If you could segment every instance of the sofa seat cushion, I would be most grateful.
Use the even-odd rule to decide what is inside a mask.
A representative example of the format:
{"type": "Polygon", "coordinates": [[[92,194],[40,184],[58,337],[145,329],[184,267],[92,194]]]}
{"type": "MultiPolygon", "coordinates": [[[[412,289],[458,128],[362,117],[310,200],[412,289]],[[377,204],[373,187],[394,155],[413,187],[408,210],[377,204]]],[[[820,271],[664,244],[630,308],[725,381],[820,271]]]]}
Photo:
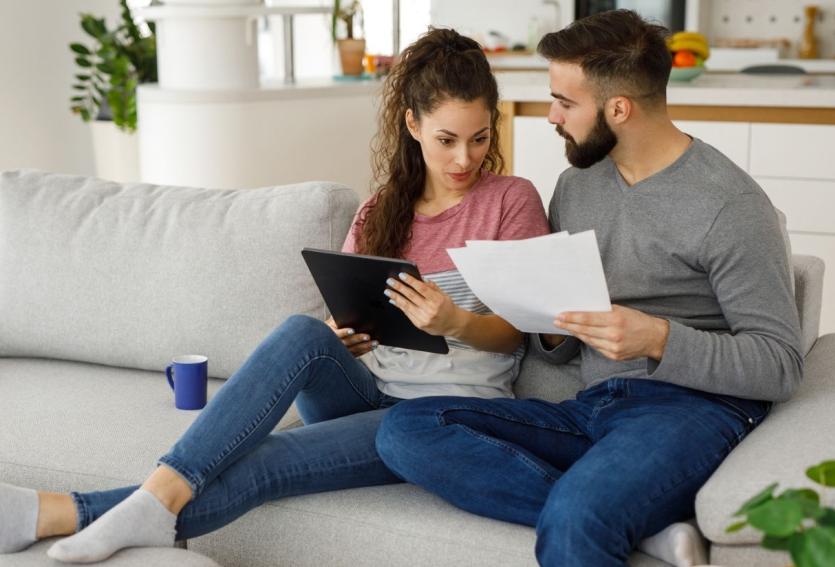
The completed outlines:
{"type": "MultiPolygon", "coordinates": [[[[105,561],[95,564],[104,567],[149,567],[153,566],[168,567],[220,567],[217,563],[207,557],[184,549],[174,548],[156,548],[132,548],[121,550],[105,561]]],[[[12,554],[0,555],[0,567],[59,567],[67,564],[50,559],[46,554],[47,549],[61,538],[51,538],[37,543],[22,552],[12,554]]]]}
{"type": "MultiPolygon", "coordinates": [[[[200,412],[179,410],[173,406],[173,395],[162,373],[123,369],[82,363],[33,359],[0,358],[0,481],[39,489],[59,491],[84,491],[104,489],[138,483],[154,469],[157,460],[189,426],[200,412]]],[[[211,378],[209,385],[210,398],[224,382],[211,378]]]]}
{"type": "MultiPolygon", "coordinates": [[[[479,517],[451,506],[439,498],[413,485],[394,485],[346,490],[289,498],[265,504],[218,531],[189,541],[188,548],[213,558],[226,567],[272,567],[279,564],[285,567],[309,567],[361,565],[365,567],[408,567],[439,564],[460,566],[535,567],[535,532],[533,528],[479,517]]],[[[662,567],[668,564],[636,552],[630,560],[631,567],[662,567]]]]}

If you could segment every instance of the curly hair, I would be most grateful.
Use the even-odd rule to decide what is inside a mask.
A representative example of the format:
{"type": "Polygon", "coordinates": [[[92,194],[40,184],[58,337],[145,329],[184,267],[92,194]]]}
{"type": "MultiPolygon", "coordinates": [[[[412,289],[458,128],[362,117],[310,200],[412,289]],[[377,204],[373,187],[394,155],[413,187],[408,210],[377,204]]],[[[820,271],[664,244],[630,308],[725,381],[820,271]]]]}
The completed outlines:
{"type": "Polygon", "coordinates": [[[375,194],[360,212],[354,233],[358,252],[385,257],[401,257],[408,245],[411,235],[415,204],[425,189],[426,169],[419,143],[409,133],[404,117],[410,108],[417,121],[448,100],[461,100],[467,102],[482,100],[491,113],[491,134],[489,148],[482,166],[486,171],[499,172],[503,166],[498,139],[498,88],[488,62],[479,44],[451,29],[431,29],[413,44],[406,48],[384,84],[379,115],[379,128],[372,145],[375,194]]]}

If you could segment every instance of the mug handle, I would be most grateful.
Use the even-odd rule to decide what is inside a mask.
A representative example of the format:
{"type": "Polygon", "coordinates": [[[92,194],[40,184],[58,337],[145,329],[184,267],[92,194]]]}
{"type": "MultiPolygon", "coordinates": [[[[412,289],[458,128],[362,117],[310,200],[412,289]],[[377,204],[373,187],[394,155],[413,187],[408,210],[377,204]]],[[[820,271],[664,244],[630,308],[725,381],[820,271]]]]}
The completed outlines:
{"type": "Polygon", "coordinates": [[[170,364],[166,367],[165,371],[168,382],[172,390],[175,390],[172,373],[174,366],[174,364],[170,364]]]}

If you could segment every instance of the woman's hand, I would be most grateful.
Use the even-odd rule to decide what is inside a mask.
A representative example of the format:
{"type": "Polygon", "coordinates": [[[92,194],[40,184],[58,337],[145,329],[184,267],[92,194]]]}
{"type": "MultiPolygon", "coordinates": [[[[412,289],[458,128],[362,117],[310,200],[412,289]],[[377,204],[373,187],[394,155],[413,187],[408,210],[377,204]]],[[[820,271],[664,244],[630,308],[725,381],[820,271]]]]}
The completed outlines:
{"type": "Polygon", "coordinates": [[[332,317],[324,322],[333,330],[336,335],[343,343],[353,356],[357,357],[361,356],[374,349],[378,344],[377,340],[372,340],[370,336],[366,334],[356,334],[353,329],[347,328],[337,328],[336,323],[332,317]]]}
{"type": "Polygon", "coordinates": [[[441,336],[458,336],[458,330],[462,327],[466,312],[458,307],[454,303],[434,282],[429,281],[425,282],[404,273],[400,273],[398,281],[391,277],[387,281],[388,287],[385,292],[391,303],[403,311],[413,324],[420,329],[432,335],[441,336]]]}

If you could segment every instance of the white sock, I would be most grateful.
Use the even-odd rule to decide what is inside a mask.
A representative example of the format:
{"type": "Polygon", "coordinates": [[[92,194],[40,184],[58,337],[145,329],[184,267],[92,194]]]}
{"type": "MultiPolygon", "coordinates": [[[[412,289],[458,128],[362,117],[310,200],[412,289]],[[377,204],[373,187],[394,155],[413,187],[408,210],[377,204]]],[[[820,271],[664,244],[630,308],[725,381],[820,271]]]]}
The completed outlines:
{"type": "Polygon", "coordinates": [[[695,522],[674,523],[660,532],[640,542],[639,549],[647,554],[665,561],[677,567],[690,567],[707,563],[707,556],[705,543],[702,536],[695,526],[695,522]]]}
{"type": "Polygon", "coordinates": [[[0,483],[0,554],[19,552],[34,543],[37,539],[36,534],[39,505],[39,499],[36,491],[7,484],[0,483]]]}
{"type": "Polygon", "coordinates": [[[129,547],[173,547],[175,537],[176,515],[172,514],[152,493],[140,488],[123,501],[108,511],[80,532],[57,542],[47,552],[48,556],[59,561],[77,563],[90,563],[106,559],[121,549],[129,547]]]}

